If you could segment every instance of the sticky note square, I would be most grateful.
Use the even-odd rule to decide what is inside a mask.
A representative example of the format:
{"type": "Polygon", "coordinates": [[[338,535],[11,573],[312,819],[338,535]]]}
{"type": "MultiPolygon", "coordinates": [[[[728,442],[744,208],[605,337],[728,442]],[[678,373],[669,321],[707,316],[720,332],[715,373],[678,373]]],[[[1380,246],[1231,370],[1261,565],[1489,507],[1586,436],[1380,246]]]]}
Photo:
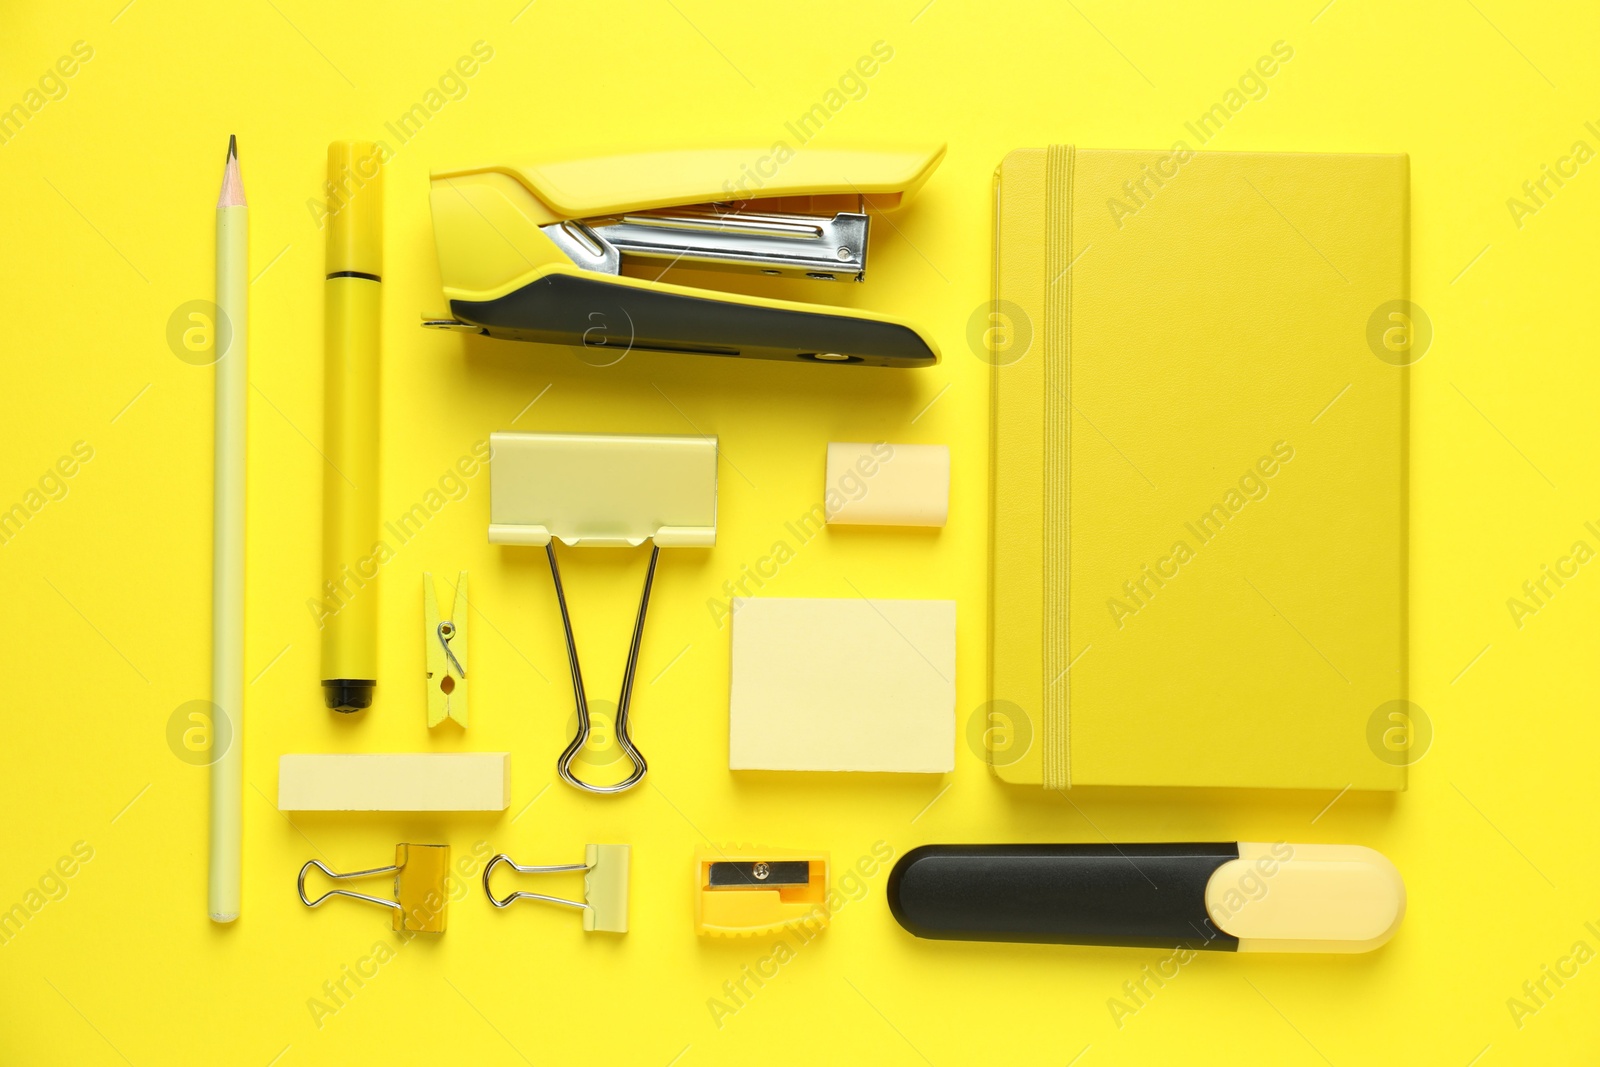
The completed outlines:
{"type": "Polygon", "coordinates": [[[955,769],[955,602],[946,600],[873,600],[858,598],[754,598],[733,600],[729,767],[734,770],[847,771],[946,773],[955,769]]]}

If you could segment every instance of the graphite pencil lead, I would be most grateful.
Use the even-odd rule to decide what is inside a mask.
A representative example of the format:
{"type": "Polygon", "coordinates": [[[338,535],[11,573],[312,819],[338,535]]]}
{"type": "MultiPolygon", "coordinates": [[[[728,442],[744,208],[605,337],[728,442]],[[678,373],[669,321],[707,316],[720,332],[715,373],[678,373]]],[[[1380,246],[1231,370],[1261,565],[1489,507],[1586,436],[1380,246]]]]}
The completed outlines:
{"type": "Polygon", "coordinates": [[[236,136],[231,133],[229,142],[227,160],[231,161],[237,158],[236,141],[236,136]]]}

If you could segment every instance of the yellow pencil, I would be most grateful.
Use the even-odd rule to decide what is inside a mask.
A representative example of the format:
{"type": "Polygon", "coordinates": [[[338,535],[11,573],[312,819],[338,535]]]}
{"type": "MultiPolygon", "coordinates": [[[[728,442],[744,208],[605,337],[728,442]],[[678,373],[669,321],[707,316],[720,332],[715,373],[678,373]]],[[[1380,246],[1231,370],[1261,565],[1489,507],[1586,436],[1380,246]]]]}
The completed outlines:
{"type": "Polygon", "coordinates": [[[248,321],[248,214],[234,137],[230,136],[227,160],[216,214],[216,301],[219,315],[213,334],[216,342],[212,695],[217,717],[212,725],[210,837],[208,912],[213,922],[232,922],[239,916],[242,855],[242,771],[245,478],[248,321]]]}

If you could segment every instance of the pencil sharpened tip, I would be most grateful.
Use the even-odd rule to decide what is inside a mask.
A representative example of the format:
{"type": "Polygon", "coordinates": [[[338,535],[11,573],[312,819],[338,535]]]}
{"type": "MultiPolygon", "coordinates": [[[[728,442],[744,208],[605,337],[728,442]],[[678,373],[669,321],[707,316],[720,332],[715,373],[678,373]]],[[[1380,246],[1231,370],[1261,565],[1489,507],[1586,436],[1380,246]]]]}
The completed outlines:
{"type": "Polygon", "coordinates": [[[217,206],[221,208],[245,205],[245,197],[240,172],[240,165],[237,155],[236,137],[230,135],[228,154],[224,167],[222,187],[217,206]]]}

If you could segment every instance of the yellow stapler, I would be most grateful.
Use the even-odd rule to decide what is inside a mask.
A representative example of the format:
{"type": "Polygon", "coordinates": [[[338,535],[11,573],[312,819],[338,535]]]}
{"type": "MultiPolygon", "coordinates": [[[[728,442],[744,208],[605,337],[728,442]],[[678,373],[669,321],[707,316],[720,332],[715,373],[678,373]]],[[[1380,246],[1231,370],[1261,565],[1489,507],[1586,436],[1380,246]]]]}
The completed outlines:
{"type": "Polygon", "coordinates": [[[939,355],[930,338],[909,323],[849,307],[823,306],[660,281],[673,265],[823,281],[860,281],[865,274],[870,203],[879,212],[900,208],[923,185],[945,154],[942,144],[927,150],[871,152],[807,148],[776,162],[766,148],[677,151],[434,172],[430,204],[449,315],[424,319],[425,325],[511,339],[629,351],[633,350],[912,367],[936,364],[939,355]],[[752,159],[769,161],[770,177],[751,171],[752,159]]]}

